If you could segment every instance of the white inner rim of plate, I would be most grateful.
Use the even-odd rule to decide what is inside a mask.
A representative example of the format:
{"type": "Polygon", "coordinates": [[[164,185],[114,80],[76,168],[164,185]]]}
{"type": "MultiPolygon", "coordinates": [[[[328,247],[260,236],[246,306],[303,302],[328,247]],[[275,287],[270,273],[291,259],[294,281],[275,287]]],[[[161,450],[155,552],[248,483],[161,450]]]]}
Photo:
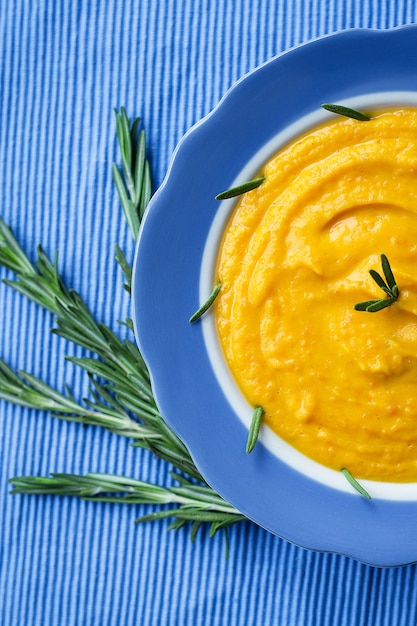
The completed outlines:
{"type": "MultiPolygon", "coordinates": [[[[268,426],[263,425],[258,438],[264,446],[284,462],[310,478],[329,486],[350,493],[355,492],[342,473],[328,468],[308,458],[276,435],[268,426]]],[[[244,398],[227,365],[219,340],[213,315],[205,315],[202,320],[203,334],[210,361],[220,386],[239,419],[249,428],[254,408],[244,398]]],[[[321,109],[302,118],[282,131],[261,148],[247,164],[232,183],[231,187],[237,186],[253,178],[266,162],[283,147],[298,136],[332,118],[332,114],[321,109]]],[[[200,278],[200,301],[204,302],[213,287],[218,254],[222,236],[234,208],[236,199],[221,201],[208,235],[203,255],[200,278]]],[[[369,94],[337,102],[359,110],[371,110],[377,108],[409,106],[417,107],[417,92],[386,92],[374,94],[369,94]]],[[[369,492],[372,497],[393,500],[417,500],[417,483],[393,483],[362,480],[360,482],[369,492]]]]}

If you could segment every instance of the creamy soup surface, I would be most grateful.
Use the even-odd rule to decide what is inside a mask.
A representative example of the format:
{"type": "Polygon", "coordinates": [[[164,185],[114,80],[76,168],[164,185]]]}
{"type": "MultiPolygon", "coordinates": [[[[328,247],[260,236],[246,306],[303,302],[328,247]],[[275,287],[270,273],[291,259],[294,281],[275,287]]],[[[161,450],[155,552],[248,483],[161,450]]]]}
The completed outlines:
{"type": "Polygon", "coordinates": [[[340,117],[304,135],[279,152],[264,168],[265,181],[256,189],[241,196],[225,232],[219,254],[217,271],[222,287],[215,304],[216,325],[226,361],[245,398],[254,406],[263,406],[265,423],[278,435],[307,456],[335,470],[347,468],[355,477],[394,482],[417,481],[417,110],[406,108],[380,112],[365,122],[340,117]],[[395,304],[375,313],[354,310],[355,303],[386,297],[369,273],[370,268],[382,274],[380,254],[388,257],[401,294],[395,304]]]}

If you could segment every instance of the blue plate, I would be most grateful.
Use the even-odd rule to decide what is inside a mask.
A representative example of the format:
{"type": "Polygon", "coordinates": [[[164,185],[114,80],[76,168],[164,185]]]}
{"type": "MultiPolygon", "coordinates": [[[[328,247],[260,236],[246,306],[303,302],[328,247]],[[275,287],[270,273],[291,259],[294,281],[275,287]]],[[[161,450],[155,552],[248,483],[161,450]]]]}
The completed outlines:
{"type": "Polygon", "coordinates": [[[139,347],[150,369],[155,397],[165,420],[186,444],[199,470],[211,486],[245,515],[266,529],[300,546],[314,550],[335,552],[378,566],[400,565],[417,561],[417,485],[408,485],[403,492],[367,482],[366,486],[374,497],[369,501],[354,491],[343,477],[328,478],[332,472],[294,461],[272,435],[264,432],[251,455],[245,453],[248,418],[241,400],[237,396],[217,348],[211,313],[193,325],[188,321],[214,282],[214,264],[222,228],[233,207],[233,200],[217,202],[214,195],[257,172],[262,162],[291,136],[329,115],[320,108],[323,102],[363,103],[368,109],[381,104],[417,104],[417,27],[410,26],[388,31],[354,30],[333,35],[299,46],[265,63],[235,84],[212,113],[190,130],[178,146],[163,184],[150,203],[142,225],[134,263],[133,292],[135,328],[139,347]]]}

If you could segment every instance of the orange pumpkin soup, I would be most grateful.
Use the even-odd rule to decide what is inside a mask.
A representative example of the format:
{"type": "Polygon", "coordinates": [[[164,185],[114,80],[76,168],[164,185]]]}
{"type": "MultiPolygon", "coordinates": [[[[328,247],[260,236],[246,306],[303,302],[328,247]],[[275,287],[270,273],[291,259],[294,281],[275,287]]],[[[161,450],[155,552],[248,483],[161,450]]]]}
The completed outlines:
{"type": "Polygon", "coordinates": [[[283,439],[309,457],[333,469],[347,468],[355,477],[397,482],[417,481],[417,110],[398,109],[380,113],[366,122],[339,117],[292,142],[264,166],[264,184],[240,198],[224,234],[217,269],[222,288],[214,306],[219,338],[230,369],[248,403],[264,407],[264,422],[283,439]],[[381,273],[380,255],[386,254],[401,292],[394,305],[374,313],[353,310],[359,301],[386,297],[369,273],[371,267],[381,273]]]}

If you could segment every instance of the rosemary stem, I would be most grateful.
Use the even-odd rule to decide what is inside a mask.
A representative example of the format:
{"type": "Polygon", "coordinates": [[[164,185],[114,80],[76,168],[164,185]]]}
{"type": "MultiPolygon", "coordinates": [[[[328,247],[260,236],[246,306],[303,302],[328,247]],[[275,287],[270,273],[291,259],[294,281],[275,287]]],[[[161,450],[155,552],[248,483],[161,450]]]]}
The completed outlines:
{"type": "Polygon", "coordinates": [[[196,321],[203,316],[206,311],[211,307],[221,290],[221,282],[219,281],[215,286],[212,291],[210,295],[204,304],[190,317],[189,322],[192,323],[196,321]]]}

